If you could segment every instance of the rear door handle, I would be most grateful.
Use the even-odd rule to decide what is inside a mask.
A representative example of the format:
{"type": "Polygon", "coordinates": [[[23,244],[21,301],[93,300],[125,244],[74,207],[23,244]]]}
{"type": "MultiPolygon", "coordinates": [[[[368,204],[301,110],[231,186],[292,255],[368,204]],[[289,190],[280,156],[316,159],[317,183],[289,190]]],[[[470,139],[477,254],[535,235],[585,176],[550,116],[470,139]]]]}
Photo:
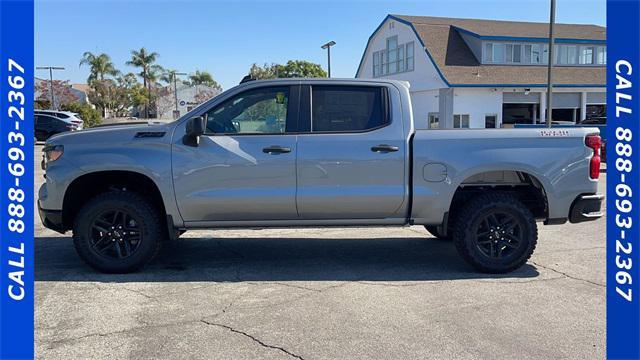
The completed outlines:
{"type": "Polygon", "coordinates": [[[276,146],[270,146],[262,149],[264,153],[273,154],[290,153],[291,151],[292,150],[288,147],[276,146]]]}
{"type": "Polygon", "coordinates": [[[376,146],[371,147],[371,151],[376,152],[384,153],[389,152],[395,152],[399,150],[399,147],[385,144],[381,144],[376,146]]]}

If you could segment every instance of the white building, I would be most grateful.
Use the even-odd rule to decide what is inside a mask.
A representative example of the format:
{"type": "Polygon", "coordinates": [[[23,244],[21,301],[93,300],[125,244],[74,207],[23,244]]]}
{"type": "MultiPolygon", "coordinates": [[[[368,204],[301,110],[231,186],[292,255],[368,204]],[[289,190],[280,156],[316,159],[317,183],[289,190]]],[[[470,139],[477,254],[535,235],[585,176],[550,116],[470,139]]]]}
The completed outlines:
{"type": "Polygon", "coordinates": [[[207,100],[219,94],[221,91],[217,89],[203,85],[192,86],[182,83],[177,83],[177,92],[174,91],[173,84],[162,89],[157,100],[157,118],[165,120],[176,119],[190,111],[197,106],[207,100]],[[176,98],[177,100],[177,108],[176,105],[176,98]]]}
{"type": "MultiPolygon", "coordinates": [[[[459,128],[509,127],[517,123],[538,123],[546,121],[546,93],[548,50],[548,24],[538,23],[393,15],[388,15],[370,37],[356,74],[357,78],[385,78],[410,81],[414,115],[418,128],[459,128]]],[[[578,121],[597,116],[604,116],[606,107],[606,28],[594,25],[556,24],[555,66],[554,70],[553,121],[578,121]]]]}

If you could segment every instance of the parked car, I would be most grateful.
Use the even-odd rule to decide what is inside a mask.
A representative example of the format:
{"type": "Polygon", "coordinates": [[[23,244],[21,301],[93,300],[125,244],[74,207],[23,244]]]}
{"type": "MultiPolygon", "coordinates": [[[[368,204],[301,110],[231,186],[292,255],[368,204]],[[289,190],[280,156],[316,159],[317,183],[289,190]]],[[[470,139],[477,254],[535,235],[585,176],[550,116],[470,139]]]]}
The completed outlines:
{"type": "Polygon", "coordinates": [[[84,127],[84,122],[81,118],[79,114],[72,112],[67,111],[45,110],[34,110],[34,114],[39,114],[53,116],[67,123],[74,124],[77,130],[82,130],[84,127]]]}
{"type": "Polygon", "coordinates": [[[416,130],[408,84],[392,80],[283,79],[246,82],[221,94],[172,123],[157,125],[127,125],[90,129],[73,134],[63,134],[50,139],[44,148],[46,181],[39,190],[38,207],[44,226],[62,233],[72,229],[75,249],[88,264],[103,272],[128,272],[141,268],[153,258],[164,241],[175,240],[184,230],[228,227],[375,226],[424,225],[435,236],[452,240],[461,257],[482,272],[507,273],[522,266],[534,252],[538,236],[536,220],[551,225],[599,219],[603,195],[597,194],[600,160],[600,139],[597,128],[527,129],[458,129],[416,130]]]}
{"type": "Polygon", "coordinates": [[[580,124],[583,125],[606,125],[606,117],[592,117],[581,121],[580,124]]]}
{"type": "Polygon", "coordinates": [[[40,113],[36,113],[34,116],[34,128],[35,136],[36,140],[40,141],[44,141],[48,139],[52,136],[61,133],[68,131],[74,131],[78,130],[77,125],[71,122],[64,121],[64,120],[57,117],[52,116],[48,114],[40,113]]]}

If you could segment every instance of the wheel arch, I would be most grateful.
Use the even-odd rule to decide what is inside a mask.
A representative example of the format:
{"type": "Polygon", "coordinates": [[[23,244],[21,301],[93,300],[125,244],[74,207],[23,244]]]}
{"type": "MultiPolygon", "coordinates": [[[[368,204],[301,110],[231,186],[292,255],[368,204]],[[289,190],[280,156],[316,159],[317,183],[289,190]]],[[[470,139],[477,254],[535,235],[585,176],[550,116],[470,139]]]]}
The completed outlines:
{"type": "Polygon", "coordinates": [[[114,190],[133,191],[144,196],[151,201],[153,205],[157,207],[161,214],[166,214],[166,211],[162,195],[158,186],[149,176],[139,172],[127,170],[106,170],[86,173],[75,178],[66,189],[63,199],[62,222],[65,230],[71,229],[76,216],[84,204],[95,196],[105,192],[114,190]]]}
{"type": "Polygon", "coordinates": [[[548,195],[544,184],[539,177],[526,170],[485,170],[466,175],[462,181],[458,184],[452,196],[449,206],[449,218],[454,217],[457,210],[472,198],[488,191],[495,191],[506,192],[515,194],[518,198],[534,215],[536,219],[541,220],[547,219],[549,215],[549,210],[548,195]]]}

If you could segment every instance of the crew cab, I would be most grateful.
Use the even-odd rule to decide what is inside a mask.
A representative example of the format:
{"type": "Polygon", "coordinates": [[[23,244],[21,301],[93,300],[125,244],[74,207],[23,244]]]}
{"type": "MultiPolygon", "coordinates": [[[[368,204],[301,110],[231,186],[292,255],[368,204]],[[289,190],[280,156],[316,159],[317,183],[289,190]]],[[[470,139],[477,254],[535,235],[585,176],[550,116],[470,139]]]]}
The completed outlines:
{"type": "Polygon", "coordinates": [[[131,272],[151,262],[163,242],[176,239],[185,231],[196,229],[233,228],[423,225],[438,238],[451,239],[463,259],[482,272],[502,273],[517,269],[529,259],[537,243],[537,221],[547,225],[594,220],[602,216],[600,209],[603,196],[596,193],[600,166],[600,137],[596,128],[528,129],[416,129],[420,119],[414,119],[408,83],[390,80],[318,79],[283,79],[246,82],[213,98],[176,121],[167,124],[110,126],[50,137],[43,150],[46,181],[39,190],[38,206],[44,226],[62,233],[71,230],[78,254],[91,266],[103,272],[131,272]]]}

